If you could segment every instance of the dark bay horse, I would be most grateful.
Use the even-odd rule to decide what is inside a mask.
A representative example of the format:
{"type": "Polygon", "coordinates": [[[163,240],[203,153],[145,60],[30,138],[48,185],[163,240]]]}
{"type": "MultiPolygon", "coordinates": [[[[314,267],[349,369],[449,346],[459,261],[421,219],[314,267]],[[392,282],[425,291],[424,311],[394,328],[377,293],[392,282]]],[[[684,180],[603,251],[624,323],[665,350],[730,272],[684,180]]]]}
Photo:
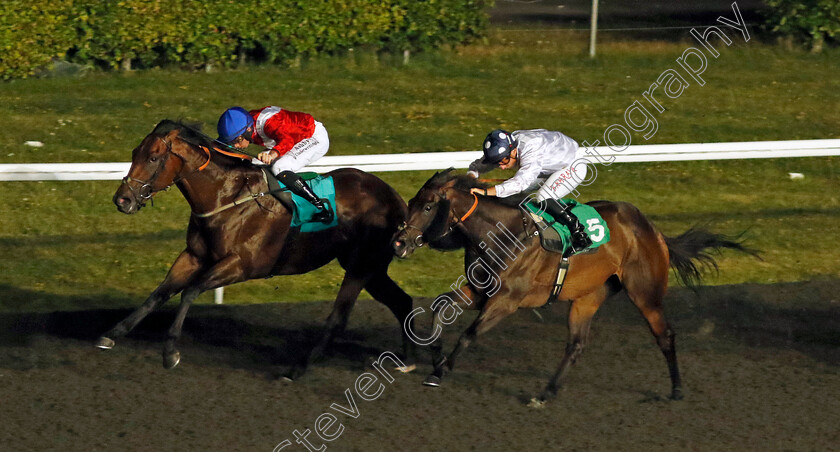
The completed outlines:
{"type": "MultiPolygon", "coordinates": [[[[439,386],[446,371],[453,368],[456,359],[477,337],[520,308],[535,308],[546,304],[552,291],[562,255],[544,250],[535,234],[538,226],[514,204],[496,198],[470,194],[469,188],[483,186],[472,177],[451,175],[449,170],[432,176],[409,203],[409,219],[393,242],[397,256],[405,258],[417,247],[429,243],[432,248],[445,249],[465,248],[466,283],[458,289],[439,296],[432,308],[435,313],[433,331],[429,341],[434,355],[434,370],[423,384],[439,386]],[[480,310],[477,318],[460,337],[450,356],[443,355],[440,331],[466,307],[480,310]]],[[[755,254],[737,241],[699,229],[692,229],[675,238],[666,237],[635,207],[628,203],[596,201],[590,203],[606,221],[610,230],[610,241],[599,247],[595,253],[574,255],[570,258],[568,276],[557,299],[570,301],[568,320],[569,336],[564,355],[557,370],[540,395],[531,401],[531,406],[539,407],[555,395],[570,367],[581,354],[587,342],[592,318],[607,297],[623,289],[644,317],[668,365],[672,387],[671,399],[681,399],[683,395],[675,349],[674,333],[664,316],[662,302],[667,289],[669,266],[674,268],[682,282],[692,286],[700,281],[700,264],[714,265],[714,259],[708,252],[728,248],[755,254]]]]}
{"type": "MultiPolygon", "coordinates": [[[[142,305],[100,338],[96,347],[108,349],[114,345],[113,339],[128,334],[146,315],[180,292],[181,301],[163,350],[164,367],[175,367],[181,358],[176,346],[189,305],[201,292],[251,279],[310,272],[336,259],[346,272],[324,332],[318,343],[286,376],[292,378],[300,376],[312,360],[320,356],[333,338],[343,330],[359,293],[364,288],[376,299],[388,307],[402,326],[412,308],[412,300],[386,273],[393,256],[391,239],[408,214],[406,204],[394,189],[375,176],[355,169],[338,169],[327,174],[334,178],[338,226],[318,232],[300,233],[290,228],[292,214],[272,195],[251,197],[268,190],[260,169],[248,161],[216,148],[213,141],[193,128],[182,123],[164,120],[133,150],[130,171],[112,198],[118,209],[125,214],[135,213],[156,193],[175,184],[193,209],[187,230],[186,247],[176,259],[165,278],[142,305]]],[[[411,343],[403,332],[403,352],[408,354],[411,343]]]]}

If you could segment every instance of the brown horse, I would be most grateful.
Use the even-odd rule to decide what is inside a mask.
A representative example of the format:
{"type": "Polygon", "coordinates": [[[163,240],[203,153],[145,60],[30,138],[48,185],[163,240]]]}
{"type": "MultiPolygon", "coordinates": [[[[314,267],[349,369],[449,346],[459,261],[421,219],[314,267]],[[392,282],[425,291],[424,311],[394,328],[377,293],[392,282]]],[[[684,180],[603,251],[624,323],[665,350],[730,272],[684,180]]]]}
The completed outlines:
{"type": "MultiPolygon", "coordinates": [[[[309,272],[337,259],[346,272],[323,335],[315,347],[286,375],[290,378],[300,376],[312,360],[320,356],[333,338],[343,330],[359,293],[364,288],[376,299],[388,307],[402,326],[412,308],[412,299],[386,274],[393,255],[390,241],[407,215],[406,204],[394,189],[373,175],[353,169],[341,169],[330,172],[336,188],[337,227],[317,232],[300,233],[298,228],[290,228],[292,214],[273,196],[258,196],[268,189],[260,169],[241,156],[236,157],[220,149],[209,137],[182,123],[164,120],[133,150],[130,171],[112,198],[120,212],[134,214],[156,193],[176,185],[193,209],[187,232],[186,247],[177,258],[163,281],[140,307],[102,336],[95,345],[100,348],[112,348],[115,338],[127,334],[150,312],[180,292],[181,300],[163,351],[164,367],[173,368],[181,358],[176,345],[190,303],[202,292],[251,279],[309,272]]],[[[403,352],[408,354],[411,343],[403,332],[403,352]]]]}
{"type": "MultiPolygon", "coordinates": [[[[478,335],[484,333],[519,308],[536,308],[546,303],[553,288],[562,255],[545,251],[536,237],[537,225],[514,204],[499,198],[472,195],[468,189],[482,185],[470,176],[452,176],[447,170],[432,177],[409,202],[409,220],[394,240],[394,250],[399,257],[408,257],[416,247],[429,243],[432,248],[447,249],[465,247],[466,284],[437,298],[432,308],[435,313],[433,331],[428,341],[434,353],[434,371],[423,384],[439,386],[447,368],[452,370],[456,359],[478,335]],[[440,331],[467,307],[481,310],[474,322],[460,337],[456,346],[448,357],[443,355],[440,331]]],[[[570,301],[568,321],[569,339],[561,363],[542,393],[532,400],[531,406],[541,406],[556,393],[569,368],[581,354],[587,342],[592,317],[607,297],[623,289],[645,318],[668,365],[672,386],[671,399],[682,399],[682,391],[675,350],[674,333],[664,317],[662,301],[667,289],[669,265],[673,267],[683,282],[691,286],[701,278],[697,263],[714,265],[714,259],[706,251],[727,248],[753,253],[736,241],[699,229],[692,229],[675,238],[666,237],[633,205],[621,202],[596,201],[591,203],[607,223],[611,239],[594,253],[574,255],[569,260],[568,277],[557,299],[570,301]]]]}

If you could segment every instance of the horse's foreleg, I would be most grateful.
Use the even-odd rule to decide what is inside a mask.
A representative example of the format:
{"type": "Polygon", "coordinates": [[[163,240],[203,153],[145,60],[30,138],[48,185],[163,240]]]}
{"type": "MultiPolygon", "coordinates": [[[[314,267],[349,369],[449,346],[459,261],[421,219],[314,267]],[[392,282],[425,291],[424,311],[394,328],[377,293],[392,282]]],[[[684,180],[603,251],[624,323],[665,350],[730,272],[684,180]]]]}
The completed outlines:
{"type": "Polygon", "coordinates": [[[311,362],[320,359],[336,335],[340,334],[346,327],[348,319],[356,300],[367,280],[346,273],[334,304],[333,309],[327,319],[323,334],[316,345],[303,357],[299,364],[290,369],[284,376],[286,379],[293,380],[303,375],[311,362]]]}
{"type": "Polygon", "coordinates": [[[452,291],[439,295],[432,304],[433,316],[432,335],[424,345],[428,344],[432,352],[433,372],[424,380],[423,385],[435,387],[439,386],[446,371],[447,358],[443,351],[442,332],[446,325],[451,324],[462,312],[464,307],[476,308],[482,300],[481,295],[475,293],[469,285],[464,285],[456,291],[452,291]],[[451,311],[444,316],[444,310],[451,310],[451,311]]]}
{"type": "Polygon", "coordinates": [[[176,259],[164,280],[150,295],[143,304],[98,339],[95,346],[104,349],[111,349],[115,344],[114,340],[127,334],[150,313],[186,287],[201,267],[201,263],[197,257],[185,250],[176,259]]]}
{"type": "Polygon", "coordinates": [[[423,384],[427,386],[436,387],[440,386],[443,377],[446,371],[445,367],[446,361],[446,357],[443,351],[443,347],[442,332],[445,325],[440,316],[440,312],[444,306],[438,305],[433,308],[433,319],[432,332],[437,335],[429,346],[432,352],[433,372],[424,380],[423,384]]]}
{"type": "Polygon", "coordinates": [[[413,370],[416,357],[416,345],[409,336],[407,330],[413,330],[413,318],[406,324],[408,317],[412,310],[413,302],[412,298],[404,291],[389,277],[385,271],[374,276],[365,287],[372,297],[389,308],[398,321],[400,326],[402,341],[402,358],[406,365],[406,369],[400,369],[403,371],[413,370]]]}
{"type": "MultiPolygon", "coordinates": [[[[448,357],[440,355],[442,357],[435,360],[435,368],[433,372],[423,383],[428,386],[439,386],[445,372],[444,365],[450,370],[454,369],[455,362],[457,358],[475,339],[478,335],[482,334],[490,329],[503,319],[517,310],[517,304],[503,301],[502,297],[496,297],[489,300],[472,324],[460,336],[454,349],[448,357]]],[[[437,324],[440,316],[436,313],[435,319],[437,324]]]]}
{"type": "Polygon", "coordinates": [[[517,309],[517,305],[509,302],[499,302],[493,303],[495,299],[488,302],[488,306],[484,309],[469,328],[462,333],[455,347],[448,358],[448,365],[451,371],[453,369],[457,358],[478,336],[486,332],[495,326],[503,319],[515,312],[517,309]]]}
{"type": "Polygon", "coordinates": [[[609,293],[606,285],[593,292],[572,301],[570,307],[568,321],[569,339],[565,349],[565,353],[556,371],[541,394],[537,397],[532,399],[529,405],[533,407],[542,407],[546,401],[556,396],[561,383],[571,367],[581,355],[587,342],[592,318],[609,293]]]}
{"type": "Polygon", "coordinates": [[[177,309],[175,319],[168,332],[163,351],[163,364],[165,368],[170,369],[176,366],[180,360],[180,354],[176,348],[176,342],[181,336],[183,324],[188,310],[192,302],[197,296],[205,291],[242,281],[245,279],[239,255],[231,255],[221,260],[196,278],[189,287],[183,290],[180,303],[177,309]]]}

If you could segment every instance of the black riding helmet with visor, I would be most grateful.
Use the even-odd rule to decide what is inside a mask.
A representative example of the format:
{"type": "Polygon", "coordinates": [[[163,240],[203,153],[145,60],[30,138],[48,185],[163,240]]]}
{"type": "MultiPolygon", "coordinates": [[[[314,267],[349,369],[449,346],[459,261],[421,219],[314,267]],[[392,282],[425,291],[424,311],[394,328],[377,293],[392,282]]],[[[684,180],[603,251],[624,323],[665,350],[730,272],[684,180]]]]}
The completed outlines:
{"type": "Polygon", "coordinates": [[[484,157],[481,163],[490,164],[498,164],[503,160],[511,156],[512,151],[518,147],[518,140],[513,137],[509,132],[501,129],[496,129],[489,133],[485,139],[483,145],[483,149],[484,157]]]}

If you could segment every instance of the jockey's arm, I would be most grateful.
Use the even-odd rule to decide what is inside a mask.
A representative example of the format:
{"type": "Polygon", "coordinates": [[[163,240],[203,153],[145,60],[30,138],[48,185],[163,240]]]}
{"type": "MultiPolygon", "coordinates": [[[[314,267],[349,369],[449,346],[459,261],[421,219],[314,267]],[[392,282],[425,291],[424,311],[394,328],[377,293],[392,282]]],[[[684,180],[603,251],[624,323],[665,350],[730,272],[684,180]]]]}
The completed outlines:
{"type": "Polygon", "coordinates": [[[483,174],[499,167],[497,165],[491,164],[482,163],[483,158],[478,158],[469,165],[467,174],[475,178],[478,178],[480,174],[483,174]]]}
{"type": "Polygon", "coordinates": [[[537,180],[541,171],[541,166],[535,162],[530,162],[522,161],[520,168],[513,177],[502,183],[492,188],[494,196],[503,197],[508,197],[528,190],[537,180]]]}
{"type": "Polygon", "coordinates": [[[488,196],[497,196],[497,194],[496,187],[489,187],[485,189],[483,188],[472,188],[470,191],[471,193],[483,195],[488,196]]]}

